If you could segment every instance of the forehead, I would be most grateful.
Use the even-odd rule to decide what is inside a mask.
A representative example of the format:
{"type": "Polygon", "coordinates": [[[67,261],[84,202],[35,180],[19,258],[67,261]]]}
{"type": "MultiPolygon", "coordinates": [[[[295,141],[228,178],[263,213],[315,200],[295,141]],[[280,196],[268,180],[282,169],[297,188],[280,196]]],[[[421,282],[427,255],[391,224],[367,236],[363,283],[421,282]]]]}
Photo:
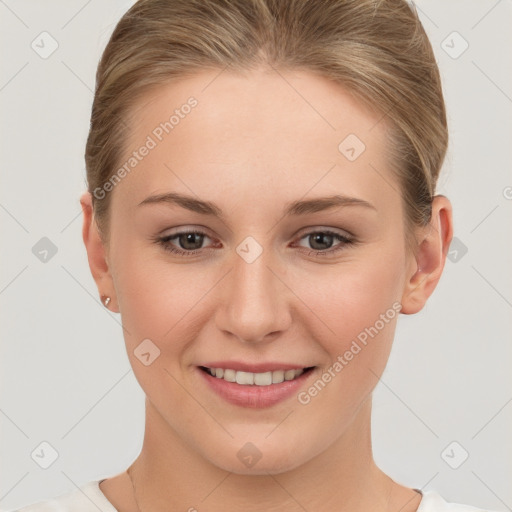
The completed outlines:
{"type": "Polygon", "coordinates": [[[114,195],[130,194],[133,201],[141,202],[148,194],[178,189],[221,203],[227,194],[243,201],[251,197],[272,195],[289,201],[309,193],[341,192],[353,195],[364,194],[379,201],[379,191],[393,178],[388,169],[386,146],[386,124],[381,114],[362,104],[340,85],[310,72],[259,69],[241,73],[215,70],[205,71],[155,88],[137,102],[128,121],[131,130],[122,164],[143,146],[151,148],[133,166],[114,195]]]}

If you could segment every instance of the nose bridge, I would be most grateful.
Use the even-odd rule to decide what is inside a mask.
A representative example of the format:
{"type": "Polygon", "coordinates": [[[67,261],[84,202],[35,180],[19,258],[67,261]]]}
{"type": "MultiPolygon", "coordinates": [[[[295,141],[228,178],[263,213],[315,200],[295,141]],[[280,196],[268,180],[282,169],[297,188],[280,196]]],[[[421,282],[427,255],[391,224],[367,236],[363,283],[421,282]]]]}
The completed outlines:
{"type": "Polygon", "coordinates": [[[287,328],[288,314],[286,304],[285,286],[276,275],[278,271],[272,268],[273,259],[269,249],[264,250],[255,240],[249,237],[237,247],[233,260],[233,270],[230,274],[230,282],[224,291],[222,305],[223,311],[218,322],[221,329],[234,335],[242,341],[250,342],[264,341],[266,336],[287,328]]]}

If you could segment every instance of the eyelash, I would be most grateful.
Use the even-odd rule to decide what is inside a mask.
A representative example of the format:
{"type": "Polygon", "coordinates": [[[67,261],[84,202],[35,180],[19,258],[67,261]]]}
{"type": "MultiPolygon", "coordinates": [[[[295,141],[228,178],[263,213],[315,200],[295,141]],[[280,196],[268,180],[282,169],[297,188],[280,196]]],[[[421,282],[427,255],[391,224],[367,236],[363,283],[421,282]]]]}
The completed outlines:
{"type": "MultiPolygon", "coordinates": [[[[170,241],[178,238],[182,235],[190,234],[203,235],[209,238],[206,233],[196,230],[185,230],[173,234],[155,238],[154,242],[162,246],[164,250],[180,256],[191,257],[203,251],[204,249],[191,250],[189,251],[178,249],[174,246],[170,244],[170,241]]],[[[314,234],[324,234],[331,235],[336,239],[342,243],[330,249],[324,250],[318,250],[310,249],[308,255],[325,255],[332,256],[340,251],[344,250],[346,246],[354,245],[356,242],[354,238],[350,238],[330,230],[325,230],[311,231],[301,236],[299,240],[303,239],[314,234]]]]}

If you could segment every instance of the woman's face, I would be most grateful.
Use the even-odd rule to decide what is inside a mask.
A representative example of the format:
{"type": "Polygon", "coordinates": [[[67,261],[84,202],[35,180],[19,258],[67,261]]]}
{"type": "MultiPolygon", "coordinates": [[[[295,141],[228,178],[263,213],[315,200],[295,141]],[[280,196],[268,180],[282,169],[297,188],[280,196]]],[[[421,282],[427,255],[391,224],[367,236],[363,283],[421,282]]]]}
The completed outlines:
{"type": "MultiPolygon", "coordinates": [[[[127,351],[136,376],[148,399],[154,432],[171,436],[214,465],[235,473],[277,473],[297,467],[339,442],[347,442],[347,431],[366,424],[371,394],[386,364],[407,282],[416,269],[414,258],[406,253],[400,189],[387,158],[384,119],[363,107],[340,86],[309,73],[256,70],[245,75],[208,71],[162,87],[141,99],[129,125],[133,129],[122,164],[127,163],[112,191],[108,260],[125,331],[127,351]],[[258,382],[268,384],[269,370],[276,384],[249,387],[208,375],[200,366],[256,371],[258,382]],[[299,380],[278,383],[286,369],[311,367],[299,380]],[[157,200],[166,194],[178,194],[190,199],[157,200]],[[342,198],[335,207],[327,198],[342,198]],[[186,230],[200,234],[176,236],[186,230]]],[[[239,381],[252,375],[234,374],[239,381]]]]}

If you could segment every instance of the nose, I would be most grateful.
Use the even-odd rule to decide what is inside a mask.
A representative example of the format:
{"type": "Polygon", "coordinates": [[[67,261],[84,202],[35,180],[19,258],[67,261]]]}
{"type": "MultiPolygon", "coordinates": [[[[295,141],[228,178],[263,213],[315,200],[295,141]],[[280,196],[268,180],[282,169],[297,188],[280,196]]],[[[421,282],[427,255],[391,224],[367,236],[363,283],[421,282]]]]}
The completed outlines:
{"type": "Polygon", "coordinates": [[[290,301],[293,296],[284,282],[284,272],[266,256],[266,250],[254,261],[249,263],[235,253],[233,267],[222,284],[223,288],[216,314],[216,324],[219,329],[245,343],[266,342],[274,340],[278,334],[287,330],[291,324],[290,301]]]}

